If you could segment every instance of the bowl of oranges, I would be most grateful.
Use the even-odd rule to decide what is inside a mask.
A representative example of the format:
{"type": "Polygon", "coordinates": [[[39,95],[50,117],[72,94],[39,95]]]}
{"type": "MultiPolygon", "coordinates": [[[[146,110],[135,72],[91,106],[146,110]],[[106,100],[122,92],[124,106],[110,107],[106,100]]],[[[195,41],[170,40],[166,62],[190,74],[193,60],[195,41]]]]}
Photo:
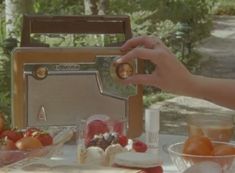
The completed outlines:
{"type": "Polygon", "coordinates": [[[212,173],[210,172],[217,173],[231,173],[235,172],[235,144],[227,142],[211,141],[208,137],[199,135],[195,135],[188,137],[185,141],[173,144],[168,147],[168,151],[172,161],[175,164],[179,171],[186,173],[212,173]]]}

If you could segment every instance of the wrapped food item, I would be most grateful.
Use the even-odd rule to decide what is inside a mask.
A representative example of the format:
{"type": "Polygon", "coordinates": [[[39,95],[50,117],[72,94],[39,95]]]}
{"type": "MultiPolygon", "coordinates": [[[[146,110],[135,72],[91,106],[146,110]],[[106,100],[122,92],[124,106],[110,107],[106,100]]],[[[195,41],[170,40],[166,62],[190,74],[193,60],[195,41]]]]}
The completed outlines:
{"type": "Polygon", "coordinates": [[[128,139],[125,135],[125,126],[124,121],[120,120],[112,121],[108,116],[102,115],[96,115],[88,118],[84,125],[81,125],[82,129],[80,127],[80,132],[79,137],[82,138],[78,140],[78,159],[81,164],[93,164],[94,157],[101,159],[101,160],[95,162],[95,164],[106,166],[112,164],[115,154],[122,152],[127,151],[126,146],[128,143],[128,139]]]}

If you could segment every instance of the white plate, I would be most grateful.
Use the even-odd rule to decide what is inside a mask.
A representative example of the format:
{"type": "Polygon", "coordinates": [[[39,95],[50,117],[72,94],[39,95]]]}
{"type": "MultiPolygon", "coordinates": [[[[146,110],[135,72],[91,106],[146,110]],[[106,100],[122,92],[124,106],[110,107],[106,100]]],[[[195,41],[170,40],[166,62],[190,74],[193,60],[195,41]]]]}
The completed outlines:
{"type": "Polygon", "coordinates": [[[156,155],[148,153],[129,152],[124,152],[116,155],[114,159],[114,163],[120,166],[128,167],[143,168],[150,168],[160,166],[162,165],[162,162],[156,155]]]}

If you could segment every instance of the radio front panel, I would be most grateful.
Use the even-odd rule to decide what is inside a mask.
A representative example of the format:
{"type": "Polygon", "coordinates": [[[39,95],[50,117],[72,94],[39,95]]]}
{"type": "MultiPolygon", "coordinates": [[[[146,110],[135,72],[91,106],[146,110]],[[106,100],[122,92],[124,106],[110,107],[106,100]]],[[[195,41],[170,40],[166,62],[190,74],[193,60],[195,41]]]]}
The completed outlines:
{"type": "MultiPolygon", "coordinates": [[[[14,126],[24,128],[30,126],[69,126],[76,125],[77,119],[85,119],[89,116],[96,114],[102,114],[110,116],[113,119],[126,119],[128,123],[128,135],[135,136],[142,131],[142,95],[140,86],[130,85],[124,85],[115,73],[113,63],[122,53],[116,48],[28,48],[20,48],[15,50],[13,57],[13,94],[12,101],[13,107],[12,114],[12,118],[14,126]]],[[[139,72],[138,71],[137,65],[134,61],[135,73],[139,72]]]]}

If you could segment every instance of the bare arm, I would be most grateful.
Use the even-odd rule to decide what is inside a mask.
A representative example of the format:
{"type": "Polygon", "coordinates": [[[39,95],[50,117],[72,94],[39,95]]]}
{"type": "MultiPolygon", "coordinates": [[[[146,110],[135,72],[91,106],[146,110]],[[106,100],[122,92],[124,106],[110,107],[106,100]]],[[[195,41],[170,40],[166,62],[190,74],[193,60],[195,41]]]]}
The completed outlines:
{"type": "Polygon", "coordinates": [[[219,79],[206,77],[200,76],[195,76],[197,75],[193,76],[194,86],[192,86],[193,90],[189,92],[189,96],[201,98],[215,103],[219,105],[227,107],[233,109],[235,109],[235,80],[229,79],[219,79]]]}
{"type": "Polygon", "coordinates": [[[131,83],[136,84],[149,85],[154,86],[166,91],[176,94],[195,97],[205,99],[220,105],[235,109],[235,80],[217,79],[198,76],[191,74],[187,69],[170,51],[159,39],[151,37],[137,37],[130,40],[125,43],[121,48],[121,50],[126,52],[128,52],[124,55],[117,61],[118,63],[128,61],[137,58],[149,60],[155,65],[155,70],[150,74],[138,74],[128,78],[123,83],[131,83]]]}

